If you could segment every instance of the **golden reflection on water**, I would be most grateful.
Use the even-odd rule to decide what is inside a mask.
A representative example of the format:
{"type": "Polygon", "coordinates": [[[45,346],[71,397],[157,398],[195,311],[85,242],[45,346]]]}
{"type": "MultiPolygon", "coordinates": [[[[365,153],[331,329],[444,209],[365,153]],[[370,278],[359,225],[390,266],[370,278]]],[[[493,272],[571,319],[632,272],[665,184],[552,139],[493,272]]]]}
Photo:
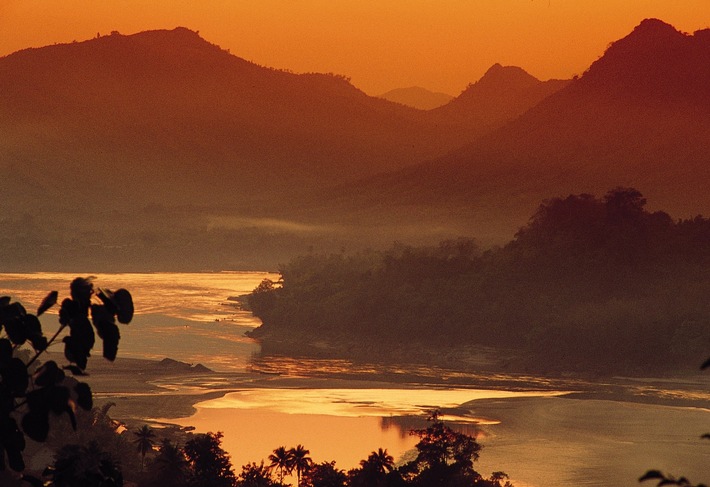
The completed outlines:
{"type": "MultiPolygon", "coordinates": [[[[85,277],[93,275],[95,286],[112,289],[125,288],[132,293],[137,314],[158,314],[195,321],[211,321],[230,315],[233,309],[227,301],[228,297],[236,296],[250,292],[265,278],[278,279],[278,274],[259,272],[224,272],[185,273],[61,273],[44,272],[34,273],[0,273],[0,292],[23,302],[29,310],[38,305],[50,290],[60,291],[60,299],[69,295],[69,283],[77,276],[85,277]]],[[[259,323],[252,319],[252,323],[259,323]]]]}
{"type": "MultiPolygon", "coordinates": [[[[244,390],[228,394],[224,397],[199,403],[198,408],[209,409],[231,409],[235,410],[256,409],[278,413],[325,415],[344,417],[377,417],[397,415],[422,415],[433,409],[454,408],[467,402],[482,399],[502,399],[516,397],[547,397],[563,395],[563,392],[539,391],[518,392],[498,390],[464,389],[433,389],[411,387],[406,388],[364,388],[342,389],[331,388],[317,389],[274,389],[258,388],[244,390]]],[[[457,416],[458,421],[478,422],[477,418],[457,416]]]]}

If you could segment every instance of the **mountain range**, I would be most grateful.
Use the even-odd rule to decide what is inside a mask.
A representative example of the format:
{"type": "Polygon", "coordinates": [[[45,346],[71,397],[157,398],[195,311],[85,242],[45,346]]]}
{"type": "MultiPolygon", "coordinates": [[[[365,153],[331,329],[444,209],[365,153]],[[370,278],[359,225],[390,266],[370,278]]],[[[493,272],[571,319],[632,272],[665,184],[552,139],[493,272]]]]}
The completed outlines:
{"type": "Polygon", "coordinates": [[[0,260],[7,269],[94,267],[104,269],[194,269],[270,267],[296,253],[392,243],[395,239],[418,242],[467,234],[488,243],[507,240],[545,198],[583,192],[602,193],[615,186],[635,186],[655,205],[680,217],[709,212],[710,194],[704,189],[710,177],[710,29],[687,35],[658,20],[649,19],[614,44],[578,79],[539,81],[520,68],[496,65],[444,106],[424,111],[365,94],[343,77],[330,74],[296,74],[249,63],[184,28],[124,36],[118,33],[86,41],[20,51],[0,59],[0,164],[2,173],[5,237],[0,240],[0,260]]]}

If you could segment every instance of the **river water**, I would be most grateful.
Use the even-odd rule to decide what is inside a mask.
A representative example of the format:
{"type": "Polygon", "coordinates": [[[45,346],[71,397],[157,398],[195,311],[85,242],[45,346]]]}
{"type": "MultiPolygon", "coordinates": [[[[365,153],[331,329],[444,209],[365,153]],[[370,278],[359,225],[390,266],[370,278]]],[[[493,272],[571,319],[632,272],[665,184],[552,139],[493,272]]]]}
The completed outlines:
{"type": "MultiPolygon", "coordinates": [[[[386,448],[397,459],[406,459],[417,440],[408,430],[424,426],[423,416],[432,408],[443,408],[450,414],[446,419],[458,429],[476,436],[484,447],[477,469],[485,475],[500,469],[508,473],[517,486],[631,486],[646,469],[655,468],[690,477],[694,482],[710,482],[710,442],[699,440],[700,434],[710,430],[710,381],[703,375],[675,380],[643,379],[618,379],[599,383],[501,374],[494,376],[409,364],[355,364],[348,361],[259,356],[259,345],[243,334],[259,324],[249,313],[238,310],[228,298],[249,292],[265,277],[278,278],[272,274],[252,272],[202,273],[96,274],[95,285],[115,290],[123,286],[133,293],[137,314],[133,322],[123,328],[119,357],[161,359],[167,357],[191,363],[201,363],[217,371],[257,376],[256,386],[237,386],[226,396],[199,404],[195,416],[174,420],[180,424],[195,426],[198,431],[223,431],[223,447],[228,451],[237,470],[241,464],[266,458],[276,446],[306,445],[315,461],[336,460],[339,467],[348,470],[378,447],[386,448]]],[[[60,291],[60,297],[68,295],[68,284],[76,275],[61,273],[37,273],[29,274],[0,274],[0,293],[22,301],[31,311],[51,289],[60,291]]],[[[44,331],[51,333],[56,316],[43,317],[44,331]]]]}

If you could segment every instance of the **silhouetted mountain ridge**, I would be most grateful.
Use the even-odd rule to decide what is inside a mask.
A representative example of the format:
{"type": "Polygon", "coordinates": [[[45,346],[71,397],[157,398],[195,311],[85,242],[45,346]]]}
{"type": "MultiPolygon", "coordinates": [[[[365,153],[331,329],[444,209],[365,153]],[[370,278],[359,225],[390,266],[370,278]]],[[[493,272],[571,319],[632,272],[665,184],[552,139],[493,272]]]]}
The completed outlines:
{"type": "Polygon", "coordinates": [[[440,123],[449,123],[474,116],[478,118],[481,125],[490,129],[497,128],[519,116],[537,104],[548,96],[558,91],[568,84],[569,80],[555,80],[541,81],[519,67],[494,64],[479,81],[470,85],[457,97],[447,104],[433,111],[434,115],[439,119],[440,123]]]}
{"type": "Polygon", "coordinates": [[[196,268],[251,268],[260,255],[268,255],[272,263],[314,246],[372,245],[397,239],[425,243],[461,234],[478,236],[485,242],[507,240],[541,200],[556,195],[599,192],[618,186],[634,186],[677,217],[710,212],[710,123],[709,30],[686,35],[659,21],[648,20],[617,42],[578,79],[540,81],[519,68],[496,65],[447,105],[425,112],[366,95],[340,75],[296,74],[259,66],[234,56],[186,29],[100,37],[89,41],[22,51],[0,59],[0,168],[10,187],[0,204],[17,227],[32,226],[18,241],[3,240],[6,262],[24,262],[35,251],[50,259],[54,249],[88,249],[98,255],[110,245],[129,262],[165,262],[177,269],[189,254],[196,268]]]}
{"type": "Polygon", "coordinates": [[[650,102],[672,104],[689,102],[694,106],[708,103],[708,81],[710,74],[710,29],[698,31],[692,35],[682,33],[672,26],[657,19],[645,19],[629,35],[611,44],[602,58],[593,63],[582,79],[582,84],[589,89],[605,92],[610,96],[630,98],[638,102],[650,102]]]}
{"type": "Polygon", "coordinates": [[[425,210],[431,219],[441,225],[453,213],[470,218],[472,235],[493,237],[501,232],[512,233],[525,222],[525,215],[533,211],[538,202],[550,196],[584,192],[598,193],[609,187],[635,186],[661,207],[680,217],[710,212],[710,193],[706,190],[710,177],[710,112],[707,104],[710,99],[710,37],[704,30],[692,35],[683,34],[658,20],[646,20],[628,36],[610,45],[606,53],[581,76],[499,129],[441,158],[360,184],[353,192],[358,205],[374,202],[379,207],[395,206],[400,212],[425,210]]]}

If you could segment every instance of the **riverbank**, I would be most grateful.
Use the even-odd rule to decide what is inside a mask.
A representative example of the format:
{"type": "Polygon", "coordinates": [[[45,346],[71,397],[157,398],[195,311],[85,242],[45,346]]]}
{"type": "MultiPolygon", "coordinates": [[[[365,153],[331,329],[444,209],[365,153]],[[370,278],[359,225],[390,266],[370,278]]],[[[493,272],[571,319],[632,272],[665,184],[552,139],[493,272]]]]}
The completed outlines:
{"type": "Polygon", "coordinates": [[[97,405],[114,402],[110,415],[134,429],[147,423],[157,428],[173,425],[173,432],[166,431],[160,435],[182,434],[186,431],[224,431],[224,445],[236,466],[263,459],[277,446],[301,443],[310,448],[315,461],[337,460],[341,469],[353,466],[373,449],[384,447],[399,456],[411,448],[414,440],[407,431],[422,427],[425,408],[441,406],[449,423],[477,437],[485,449],[477,468],[486,475],[497,469],[509,473],[517,486],[610,485],[632,486],[646,469],[657,468],[688,475],[700,481],[710,456],[699,437],[707,428],[710,405],[710,385],[707,374],[674,378],[612,378],[601,381],[486,372],[476,373],[433,368],[364,364],[272,357],[268,373],[209,371],[180,362],[121,359],[112,364],[98,359],[89,367],[91,384],[97,405]],[[487,399],[478,397],[480,391],[511,391],[514,395],[487,399]],[[417,404],[409,412],[392,405],[395,397],[397,404],[417,404]],[[532,396],[516,396],[514,391],[533,391],[532,396]]]}

